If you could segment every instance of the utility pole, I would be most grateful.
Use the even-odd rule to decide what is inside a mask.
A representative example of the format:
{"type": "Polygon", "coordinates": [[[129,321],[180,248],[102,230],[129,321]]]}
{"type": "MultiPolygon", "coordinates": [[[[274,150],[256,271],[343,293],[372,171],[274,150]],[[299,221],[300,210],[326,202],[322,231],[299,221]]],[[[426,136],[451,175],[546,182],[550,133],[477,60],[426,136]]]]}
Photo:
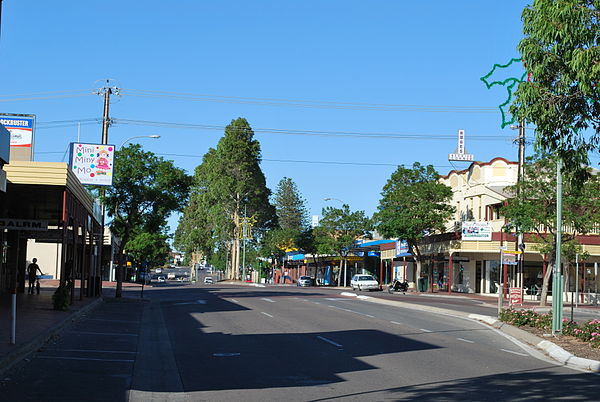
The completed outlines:
{"type": "MultiPolygon", "coordinates": [[[[108,144],[108,131],[111,124],[111,120],[109,114],[110,98],[111,94],[119,94],[119,88],[109,86],[109,80],[106,80],[106,85],[98,91],[98,94],[103,96],[104,100],[104,104],[102,130],[101,144],[105,145],[108,144]]],[[[101,209],[101,230],[98,255],[100,269],[102,266],[102,252],[104,241],[105,213],[105,204],[102,202],[101,209]]],[[[123,250],[121,250],[120,256],[118,262],[116,275],[117,285],[115,295],[118,298],[122,297],[122,284],[123,280],[122,273],[122,264],[123,260],[122,258],[123,250]]],[[[101,197],[105,196],[105,191],[103,187],[100,191],[101,197]]],[[[99,281],[101,276],[101,271],[98,276],[94,271],[94,276],[97,276],[99,281]]],[[[92,295],[95,295],[95,289],[92,289],[92,295]]]]}
{"type": "Polygon", "coordinates": [[[556,200],[556,251],[555,264],[553,268],[552,301],[552,334],[562,333],[562,326],[563,304],[561,262],[562,234],[562,188],[563,184],[562,175],[562,167],[563,163],[560,155],[557,155],[557,177],[556,200]]]}

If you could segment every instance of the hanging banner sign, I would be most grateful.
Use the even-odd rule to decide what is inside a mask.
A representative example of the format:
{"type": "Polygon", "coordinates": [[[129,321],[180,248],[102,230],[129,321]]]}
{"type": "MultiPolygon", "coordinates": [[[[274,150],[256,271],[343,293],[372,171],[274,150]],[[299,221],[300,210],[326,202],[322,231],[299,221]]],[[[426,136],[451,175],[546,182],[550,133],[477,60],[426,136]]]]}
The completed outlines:
{"type": "Polygon", "coordinates": [[[114,158],[115,146],[106,144],[95,144],[71,143],[70,151],[69,165],[71,170],[77,177],[82,184],[87,185],[108,186],[112,185],[114,166],[113,162],[114,158]]]}
{"type": "Polygon", "coordinates": [[[462,223],[462,240],[469,241],[492,241],[492,229],[491,222],[483,221],[479,222],[475,221],[466,221],[462,223]]]}
{"type": "Polygon", "coordinates": [[[406,240],[401,240],[403,241],[396,241],[396,246],[395,251],[396,257],[398,257],[409,252],[409,249],[408,244],[406,240]]]}

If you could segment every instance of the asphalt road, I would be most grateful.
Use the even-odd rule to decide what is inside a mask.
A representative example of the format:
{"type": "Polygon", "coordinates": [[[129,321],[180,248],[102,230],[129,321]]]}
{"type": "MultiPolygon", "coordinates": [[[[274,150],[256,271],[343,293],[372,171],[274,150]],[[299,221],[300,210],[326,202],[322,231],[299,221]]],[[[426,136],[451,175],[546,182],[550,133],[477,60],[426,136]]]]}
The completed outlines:
{"type": "Polygon", "coordinates": [[[9,400],[89,400],[134,401],[170,400],[251,401],[399,400],[409,399],[444,400],[501,400],[567,398],[597,400],[598,376],[558,366],[529,349],[516,344],[489,327],[464,319],[340,296],[340,291],[312,288],[274,287],[262,288],[219,284],[198,286],[163,286],[149,289],[145,294],[150,301],[106,303],[11,373],[2,382],[0,393],[9,400]]]}

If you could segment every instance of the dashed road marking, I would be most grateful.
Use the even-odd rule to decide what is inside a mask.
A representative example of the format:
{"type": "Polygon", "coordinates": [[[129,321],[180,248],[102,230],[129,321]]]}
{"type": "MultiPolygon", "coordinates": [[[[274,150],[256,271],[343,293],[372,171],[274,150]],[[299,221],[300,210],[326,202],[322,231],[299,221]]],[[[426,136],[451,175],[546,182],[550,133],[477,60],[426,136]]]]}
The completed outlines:
{"type": "Polygon", "coordinates": [[[335,342],[327,338],[321,336],[317,336],[317,338],[323,341],[339,348],[343,348],[343,346],[342,345],[335,342]]]}
{"type": "Polygon", "coordinates": [[[230,299],[231,301],[235,303],[240,303],[235,299],[230,299]]]}
{"type": "Polygon", "coordinates": [[[111,333],[91,332],[84,332],[74,331],[70,331],[70,333],[75,334],[94,335],[117,336],[115,337],[122,336],[132,336],[136,337],[139,335],[137,334],[117,333],[111,333]]]}
{"type": "Polygon", "coordinates": [[[430,333],[433,331],[425,329],[424,329],[420,328],[422,329],[418,329],[424,332],[430,333]]]}
{"type": "Polygon", "coordinates": [[[403,325],[401,323],[394,321],[390,321],[390,323],[398,325],[403,325]]]}
{"type": "Polygon", "coordinates": [[[276,302],[275,301],[269,298],[261,298],[262,300],[272,303],[276,302]]]}
{"type": "Polygon", "coordinates": [[[55,351],[66,352],[87,353],[106,353],[127,354],[137,354],[137,352],[133,351],[123,351],[103,350],[81,349],[66,349],[52,348],[50,349],[45,349],[45,351],[55,351]]]}
{"type": "Polygon", "coordinates": [[[457,340],[462,341],[468,343],[476,343],[473,341],[462,338],[456,338],[457,340]]]}
{"type": "Polygon", "coordinates": [[[273,315],[271,315],[265,312],[261,312],[261,314],[265,315],[271,318],[273,318],[273,315]]]}
{"type": "Polygon", "coordinates": [[[503,349],[499,349],[502,351],[513,354],[521,356],[527,357],[530,355],[522,353],[509,350],[503,349]]]}
{"type": "Polygon", "coordinates": [[[117,362],[134,363],[135,361],[136,360],[122,359],[111,359],[89,358],[83,358],[71,357],[49,356],[39,356],[39,355],[34,358],[49,359],[68,360],[89,361],[96,361],[113,362],[117,362]]]}

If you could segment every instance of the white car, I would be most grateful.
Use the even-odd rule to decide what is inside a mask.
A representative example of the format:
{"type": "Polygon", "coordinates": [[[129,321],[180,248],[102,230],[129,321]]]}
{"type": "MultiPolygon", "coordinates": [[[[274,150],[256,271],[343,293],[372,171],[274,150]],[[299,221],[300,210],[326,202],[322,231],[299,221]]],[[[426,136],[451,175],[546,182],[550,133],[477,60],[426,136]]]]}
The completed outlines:
{"type": "Polygon", "coordinates": [[[311,286],[312,284],[312,278],[309,276],[300,276],[297,281],[297,286],[306,287],[311,286]]]}
{"type": "Polygon", "coordinates": [[[353,276],[351,280],[351,284],[352,290],[358,289],[359,291],[366,290],[380,290],[379,284],[372,275],[358,274],[353,276]]]}
{"type": "Polygon", "coordinates": [[[213,284],[214,282],[212,277],[205,277],[204,280],[204,284],[213,284]]]}

